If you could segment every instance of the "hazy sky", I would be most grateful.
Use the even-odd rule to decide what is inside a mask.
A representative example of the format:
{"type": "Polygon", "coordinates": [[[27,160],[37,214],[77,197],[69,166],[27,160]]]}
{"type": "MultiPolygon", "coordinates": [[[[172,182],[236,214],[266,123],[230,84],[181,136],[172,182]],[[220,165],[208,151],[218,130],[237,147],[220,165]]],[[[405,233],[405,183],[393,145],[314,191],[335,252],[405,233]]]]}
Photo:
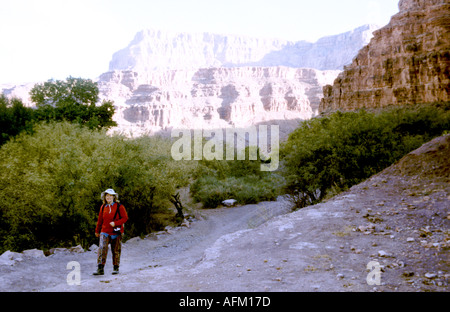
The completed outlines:
{"type": "Polygon", "coordinates": [[[127,46],[137,31],[147,28],[165,29],[179,31],[211,32],[215,33],[270,37],[296,41],[305,40],[314,42],[321,37],[346,32],[362,25],[371,23],[383,26],[389,22],[391,16],[398,13],[398,0],[219,0],[11,0],[0,0],[0,83],[15,83],[45,81],[51,78],[64,79],[70,76],[95,79],[99,75],[108,70],[108,65],[114,52],[127,46]]]}

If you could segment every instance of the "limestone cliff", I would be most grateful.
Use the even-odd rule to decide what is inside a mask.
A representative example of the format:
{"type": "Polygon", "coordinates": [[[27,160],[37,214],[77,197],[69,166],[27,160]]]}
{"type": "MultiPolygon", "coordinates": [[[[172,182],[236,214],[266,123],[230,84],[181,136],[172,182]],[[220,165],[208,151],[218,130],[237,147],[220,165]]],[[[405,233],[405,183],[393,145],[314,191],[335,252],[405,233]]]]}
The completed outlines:
{"type": "Polygon", "coordinates": [[[376,108],[394,105],[450,101],[450,2],[446,0],[400,0],[399,5],[399,13],[393,16],[388,25],[374,32],[374,36],[368,45],[361,49],[350,65],[344,67],[344,71],[335,80],[333,86],[329,85],[324,87],[324,96],[320,105],[320,112],[339,110],[349,110],[361,108],[376,108]]]}
{"type": "Polygon", "coordinates": [[[100,76],[99,83],[102,98],[114,100],[116,108],[115,120],[119,123],[119,129],[135,133],[156,131],[175,127],[196,128],[247,126],[260,122],[283,120],[308,119],[318,112],[323,86],[333,81],[343,67],[361,47],[368,43],[377,26],[366,25],[348,32],[323,38],[314,43],[304,41],[294,42],[273,39],[203,33],[193,34],[144,30],[138,33],[128,46],[114,54],[110,63],[110,71],[100,76]]]}
{"type": "MultiPolygon", "coordinates": [[[[174,33],[149,30],[139,31],[128,46],[114,54],[110,63],[110,70],[97,78],[101,99],[114,101],[116,112],[113,118],[118,124],[117,130],[133,135],[178,127],[188,128],[243,127],[262,122],[271,123],[281,120],[290,127],[299,119],[307,119],[317,114],[323,93],[322,88],[334,80],[344,65],[350,62],[353,55],[368,42],[377,26],[365,25],[348,32],[322,38],[314,43],[304,41],[294,42],[263,38],[252,38],[234,35],[174,33]]],[[[9,96],[27,94],[34,84],[19,86],[0,86],[0,91],[9,96]]],[[[27,96],[21,96],[27,105],[32,105],[27,96]]]]}
{"type": "Polygon", "coordinates": [[[221,68],[206,68],[194,70],[174,70],[143,72],[139,73],[131,71],[114,71],[105,73],[99,78],[100,97],[114,100],[116,111],[114,118],[118,123],[121,130],[129,131],[135,134],[171,128],[210,128],[236,126],[243,127],[269,120],[281,120],[308,119],[316,113],[320,102],[323,86],[333,80],[340,71],[321,71],[313,69],[299,69],[284,67],[251,67],[221,68]]]}
{"type": "Polygon", "coordinates": [[[109,66],[109,71],[120,70],[130,70],[138,72],[173,69],[192,69],[212,67],[233,67],[254,66],[261,67],[282,66],[300,68],[313,68],[321,70],[342,70],[344,65],[348,64],[360,48],[367,44],[372,36],[372,32],[380,27],[375,25],[365,25],[341,34],[324,37],[315,42],[300,41],[296,42],[269,38],[257,38],[235,35],[226,35],[206,33],[183,33],[153,30],[143,30],[137,33],[135,37],[128,46],[114,53],[109,66]]]}

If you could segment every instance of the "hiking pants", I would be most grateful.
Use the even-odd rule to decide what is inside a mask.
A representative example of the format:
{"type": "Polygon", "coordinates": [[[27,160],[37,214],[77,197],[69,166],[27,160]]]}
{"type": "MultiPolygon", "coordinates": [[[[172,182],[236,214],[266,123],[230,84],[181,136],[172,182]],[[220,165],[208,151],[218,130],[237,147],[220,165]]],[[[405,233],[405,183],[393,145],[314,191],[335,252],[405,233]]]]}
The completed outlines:
{"type": "Polygon", "coordinates": [[[111,244],[112,258],[113,265],[120,265],[121,247],[121,235],[114,235],[112,236],[104,233],[100,233],[98,253],[97,264],[105,265],[107,257],[108,249],[108,245],[111,244]]]}

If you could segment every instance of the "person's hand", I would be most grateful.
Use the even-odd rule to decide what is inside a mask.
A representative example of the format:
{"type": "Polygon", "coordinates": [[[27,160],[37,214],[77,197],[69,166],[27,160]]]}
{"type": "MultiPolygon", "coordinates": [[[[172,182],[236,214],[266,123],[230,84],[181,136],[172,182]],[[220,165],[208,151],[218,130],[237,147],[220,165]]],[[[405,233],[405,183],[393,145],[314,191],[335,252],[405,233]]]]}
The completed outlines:
{"type": "Polygon", "coordinates": [[[115,223],[114,222],[110,222],[110,224],[113,228],[115,225],[115,223]]]}
{"type": "Polygon", "coordinates": [[[95,233],[95,236],[98,237],[100,236],[99,233],[95,233]]]}

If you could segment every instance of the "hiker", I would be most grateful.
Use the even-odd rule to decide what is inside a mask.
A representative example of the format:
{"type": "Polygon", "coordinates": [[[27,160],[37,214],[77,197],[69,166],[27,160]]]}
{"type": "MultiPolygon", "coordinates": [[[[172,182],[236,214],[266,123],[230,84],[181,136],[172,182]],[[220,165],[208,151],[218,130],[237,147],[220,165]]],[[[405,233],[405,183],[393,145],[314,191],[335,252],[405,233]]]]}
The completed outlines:
{"type": "Polygon", "coordinates": [[[122,235],[124,231],[124,227],[123,224],[128,220],[128,216],[124,206],[118,202],[118,194],[112,189],[108,189],[100,194],[103,201],[103,204],[100,209],[98,220],[95,232],[96,237],[99,237],[99,243],[97,263],[98,267],[97,271],[92,274],[97,275],[103,275],[108,251],[108,245],[111,244],[113,268],[112,274],[118,274],[119,270],[121,251],[121,245],[122,235]]]}

